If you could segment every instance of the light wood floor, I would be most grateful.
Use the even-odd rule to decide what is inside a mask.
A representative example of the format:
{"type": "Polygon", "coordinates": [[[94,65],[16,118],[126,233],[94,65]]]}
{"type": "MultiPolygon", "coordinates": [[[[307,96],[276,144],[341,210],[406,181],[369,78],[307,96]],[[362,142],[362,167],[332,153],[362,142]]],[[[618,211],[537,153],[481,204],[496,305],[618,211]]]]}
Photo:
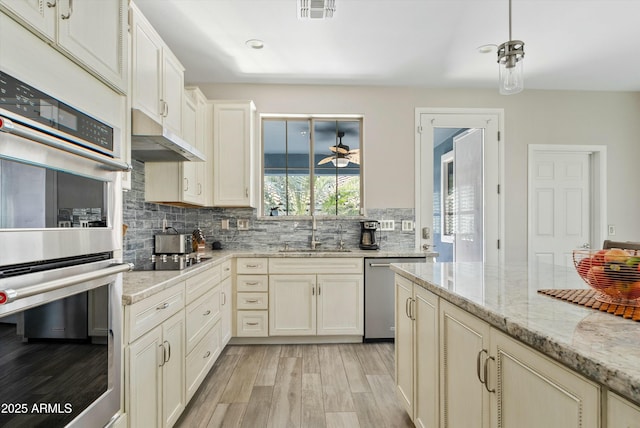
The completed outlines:
{"type": "Polygon", "coordinates": [[[180,427],[275,427],[326,427],[365,428],[414,427],[395,395],[394,378],[394,352],[392,343],[368,343],[370,344],[237,346],[227,346],[176,425],[180,427]]]}

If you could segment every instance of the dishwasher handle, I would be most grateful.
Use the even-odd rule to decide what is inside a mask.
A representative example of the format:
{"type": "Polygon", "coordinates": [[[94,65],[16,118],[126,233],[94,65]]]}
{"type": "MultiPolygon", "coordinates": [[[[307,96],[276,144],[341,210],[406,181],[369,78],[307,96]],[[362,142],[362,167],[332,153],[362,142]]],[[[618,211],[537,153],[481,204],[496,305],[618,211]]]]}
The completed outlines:
{"type": "Polygon", "coordinates": [[[389,263],[369,263],[369,266],[372,267],[390,267],[391,264],[389,263]]]}

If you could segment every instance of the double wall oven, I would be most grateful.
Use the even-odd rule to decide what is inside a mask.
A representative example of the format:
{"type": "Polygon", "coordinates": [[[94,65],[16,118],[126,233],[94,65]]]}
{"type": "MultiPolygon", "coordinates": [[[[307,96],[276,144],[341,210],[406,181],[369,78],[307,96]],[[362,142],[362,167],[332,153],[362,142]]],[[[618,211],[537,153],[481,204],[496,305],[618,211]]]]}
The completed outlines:
{"type": "Polygon", "coordinates": [[[119,411],[121,400],[121,313],[122,273],[130,269],[130,265],[121,263],[122,219],[121,171],[129,169],[129,165],[119,160],[120,129],[60,101],[6,73],[0,72],[0,426],[106,426],[119,411]]]}

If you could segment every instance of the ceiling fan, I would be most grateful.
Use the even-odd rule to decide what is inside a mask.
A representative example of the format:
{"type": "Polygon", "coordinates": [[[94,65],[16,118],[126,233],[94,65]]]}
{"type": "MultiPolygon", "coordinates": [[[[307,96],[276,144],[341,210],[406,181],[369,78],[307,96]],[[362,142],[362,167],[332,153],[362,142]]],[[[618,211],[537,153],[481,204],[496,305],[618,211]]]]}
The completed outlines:
{"type": "Polygon", "coordinates": [[[349,146],[342,143],[342,138],[345,133],[343,132],[338,132],[339,143],[336,145],[328,147],[334,154],[319,160],[318,165],[322,165],[331,162],[337,167],[346,167],[349,163],[360,164],[360,158],[359,149],[350,150],[349,146]]]}

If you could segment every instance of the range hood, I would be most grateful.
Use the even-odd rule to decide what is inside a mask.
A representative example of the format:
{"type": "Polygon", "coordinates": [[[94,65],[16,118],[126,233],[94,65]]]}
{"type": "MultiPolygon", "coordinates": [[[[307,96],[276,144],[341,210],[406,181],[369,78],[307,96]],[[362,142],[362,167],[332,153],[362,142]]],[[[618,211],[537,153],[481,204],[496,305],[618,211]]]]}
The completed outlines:
{"type": "Polygon", "coordinates": [[[151,162],[190,161],[205,161],[206,159],[204,154],[181,138],[152,119],[143,112],[134,108],[132,111],[132,122],[131,155],[133,159],[151,162]]]}

